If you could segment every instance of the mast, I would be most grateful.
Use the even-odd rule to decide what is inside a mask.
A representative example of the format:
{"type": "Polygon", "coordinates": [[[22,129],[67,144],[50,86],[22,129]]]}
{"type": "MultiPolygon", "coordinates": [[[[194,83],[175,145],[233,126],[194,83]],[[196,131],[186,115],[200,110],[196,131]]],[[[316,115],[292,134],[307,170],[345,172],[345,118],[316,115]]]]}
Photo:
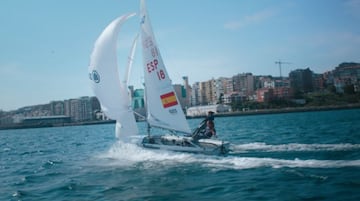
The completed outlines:
{"type": "Polygon", "coordinates": [[[137,44],[137,39],[138,41],[139,34],[137,34],[133,41],[132,46],[130,53],[128,57],[128,67],[127,65],[126,71],[124,75],[124,80],[123,82],[126,87],[128,87],[129,83],[130,76],[133,62],[134,61],[134,57],[137,44]]]}

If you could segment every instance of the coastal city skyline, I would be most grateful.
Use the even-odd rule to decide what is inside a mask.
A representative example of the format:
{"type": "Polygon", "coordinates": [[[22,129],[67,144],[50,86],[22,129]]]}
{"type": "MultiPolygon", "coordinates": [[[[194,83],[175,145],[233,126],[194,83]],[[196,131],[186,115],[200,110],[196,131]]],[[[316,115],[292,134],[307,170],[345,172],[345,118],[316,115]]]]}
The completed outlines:
{"type": "MultiPolygon", "coordinates": [[[[173,84],[174,91],[184,113],[191,118],[204,116],[209,111],[213,111],[222,116],[227,115],[265,114],[281,112],[309,111],[329,109],[359,108],[359,94],[360,63],[344,62],[333,70],[322,74],[315,73],[310,69],[297,69],[289,73],[289,77],[277,77],[257,75],[250,73],[240,73],[231,77],[221,77],[201,82],[195,82],[190,87],[187,76],[183,76],[183,84],[173,84]]],[[[27,106],[11,111],[0,111],[0,129],[59,126],[88,124],[99,123],[111,123],[107,116],[102,110],[98,98],[94,96],[83,96],[62,100],[53,100],[46,104],[40,104],[27,106]]],[[[146,115],[145,94],[144,89],[136,89],[129,85],[129,93],[131,97],[131,105],[137,120],[141,122],[146,115]]]]}
{"type": "MultiPolygon", "coordinates": [[[[261,3],[250,1],[236,1],[216,2],[200,1],[192,2],[176,1],[166,2],[155,0],[147,2],[157,40],[164,60],[174,84],[182,83],[181,76],[188,75],[191,83],[221,77],[229,77],[238,73],[252,73],[256,75],[265,75],[280,76],[279,67],[275,62],[280,60],[291,63],[283,66],[282,75],[287,77],[291,70],[309,68],[316,73],[323,73],[333,69],[342,62],[359,62],[358,53],[360,49],[360,29],[357,25],[360,20],[360,1],[351,0],[341,1],[266,1],[261,3]]],[[[89,57],[96,39],[106,25],[117,16],[138,10],[139,5],[137,1],[129,0],[120,0],[111,2],[65,1],[57,2],[39,1],[33,2],[11,1],[0,2],[0,23],[2,27],[0,42],[3,48],[0,55],[1,93],[0,109],[6,111],[12,110],[26,106],[47,103],[53,100],[61,100],[82,96],[93,96],[87,76],[89,57]]],[[[120,67],[124,65],[132,41],[138,29],[138,15],[125,24],[119,38],[119,54],[124,56],[118,60],[120,67]]],[[[135,86],[140,86],[142,69],[141,54],[136,54],[132,79],[135,86]]]]}
{"type": "MultiPolygon", "coordinates": [[[[182,76],[182,84],[175,83],[173,86],[177,94],[179,100],[184,109],[190,107],[196,106],[211,105],[217,104],[219,97],[224,95],[222,98],[225,104],[231,105],[231,101],[229,95],[233,96],[264,96],[256,93],[258,92],[263,93],[268,91],[269,88],[282,88],[284,87],[288,89],[292,88],[293,92],[289,92],[287,90],[276,95],[272,98],[279,96],[286,99],[293,97],[294,90],[304,91],[301,93],[312,92],[321,92],[328,91],[329,93],[330,86],[334,87],[335,92],[340,94],[344,93],[344,88],[348,85],[352,85],[352,90],[357,93],[359,90],[358,80],[360,63],[348,62],[343,62],[330,71],[322,73],[315,73],[309,68],[292,70],[288,76],[255,75],[250,72],[244,73],[238,73],[229,77],[224,77],[210,78],[205,81],[194,81],[194,83],[188,83],[189,77],[187,76],[182,76]],[[199,97],[199,85],[206,87],[202,89],[206,91],[208,87],[214,87],[212,93],[217,97],[207,97],[206,100],[198,100],[203,98],[199,97]],[[298,80],[293,76],[300,76],[304,80],[298,80]],[[242,79],[248,80],[248,84],[242,83],[242,79]],[[182,90],[187,90],[185,97],[182,94],[182,90]],[[312,86],[308,89],[304,89],[305,85],[307,87],[312,86]],[[231,87],[230,91],[224,89],[231,87]],[[210,84],[215,86],[204,86],[210,84]],[[219,83],[217,82],[228,82],[226,83],[219,83]],[[224,84],[229,85],[233,86],[225,86],[224,84]],[[295,75],[299,73],[303,75],[295,75]],[[311,77],[304,78],[309,75],[311,77]],[[222,94],[215,95],[217,93],[221,93],[222,94]],[[252,82],[251,86],[248,85],[252,82]],[[285,91],[286,95],[283,94],[285,91]],[[354,80],[350,82],[349,80],[354,80]]],[[[24,108],[41,107],[54,103],[75,100],[87,99],[97,97],[94,95],[79,95],[81,96],[67,98],[60,100],[51,100],[46,103],[40,103],[32,105],[26,105],[11,111],[16,111],[24,108]]],[[[129,85],[129,91],[133,96],[133,101],[137,102],[139,98],[144,99],[143,95],[140,97],[135,95],[137,90],[144,90],[144,87],[136,88],[132,85],[129,85]]],[[[258,102],[262,102],[265,100],[255,100],[260,97],[256,97],[253,101],[258,102]]],[[[0,111],[11,112],[3,110],[0,107],[0,111]]],[[[98,107],[101,108],[98,102],[98,107]]]]}

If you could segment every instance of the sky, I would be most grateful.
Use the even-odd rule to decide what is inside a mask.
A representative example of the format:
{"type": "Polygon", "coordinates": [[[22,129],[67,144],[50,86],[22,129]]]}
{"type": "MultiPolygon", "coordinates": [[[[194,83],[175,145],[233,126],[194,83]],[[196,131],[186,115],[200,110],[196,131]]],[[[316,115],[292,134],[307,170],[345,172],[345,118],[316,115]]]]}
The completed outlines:
{"type": "MultiPolygon", "coordinates": [[[[182,76],[188,76],[190,84],[221,77],[231,77],[236,74],[249,72],[255,75],[267,75],[280,76],[279,68],[275,61],[282,61],[291,63],[282,65],[282,75],[286,77],[291,70],[309,68],[317,74],[332,70],[342,62],[360,62],[360,0],[202,0],[147,0],[147,8],[159,48],[170,77],[174,84],[182,84],[182,76]]],[[[91,90],[88,75],[89,60],[95,41],[102,31],[112,20],[121,15],[139,11],[139,0],[33,0],[29,1],[17,0],[0,0],[0,110],[8,111],[31,105],[44,104],[54,100],[62,100],[94,95],[91,90]]],[[[120,31],[118,44],[119,68],[125,66],[132,42],[139,30],[139,15],[127,20],[120,31]]],[[[130,83],[140,87],[143,79],[140,44],[136,51],[130,83]]]]}

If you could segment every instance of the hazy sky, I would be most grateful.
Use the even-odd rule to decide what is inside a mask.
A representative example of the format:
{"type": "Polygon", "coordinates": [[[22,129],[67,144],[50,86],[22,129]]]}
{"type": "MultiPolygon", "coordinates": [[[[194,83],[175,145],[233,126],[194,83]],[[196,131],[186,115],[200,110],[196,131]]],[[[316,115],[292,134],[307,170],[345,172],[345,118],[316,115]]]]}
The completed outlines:
{"type": "MultiPolygon", "coordinates": [[[[275,62],[280,59],[292,63],[282,67],[282,74],[287,76],[290,70],[309,67],[316,73],[322,73],[332,69],[342,62],[347,61],[360,62],[360,0],[211,0],[147,0],[147,7],[160,50],[173,83],[182,83],[181,77],[187,75],[191,83],[198,81],[204,81],[222,76],[229,77],[239,73],[250,72],[256,75],[279,75],[279,69],[275,62]]],[[[0,109],[7,111],[30,105],[44,104],[54,100],[61,100],[93,95],[89,84],[88,73],[89,58],[95,41],[104,28],[115,18],[121,15],[139,10],[139,0],[0,0],[0,109]]],[[[139,16],[131,18],[124,26],[119,36],[119,65],[124,66],[133,39],[139,30],[139,16]]],[[[142,81],[142,69],[141,52],[138,48],[131,82],[139,87],[142,81]]]]}

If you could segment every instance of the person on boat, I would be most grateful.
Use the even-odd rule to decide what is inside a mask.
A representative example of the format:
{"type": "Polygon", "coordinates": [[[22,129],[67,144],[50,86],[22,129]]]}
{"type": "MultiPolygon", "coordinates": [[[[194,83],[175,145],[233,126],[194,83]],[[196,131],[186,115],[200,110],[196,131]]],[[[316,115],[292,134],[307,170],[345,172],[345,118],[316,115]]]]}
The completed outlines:
{"type": "Polygon", "coordinates": [[[214,122],[212,120],[208,120],[207,123],[207,125],[205,129],[204,136],[204,137],[209,138],[216,137],[216,131],[214,127],[214,122]]]}
{"type": "Polygon", "coordinates": [[[209,111],[205,119],[201,122],[199,128],[201,129],[199,130],[204,130],[206,128],[208,120],[209,121],[214,121],[214,113],[215,112],[209,111]]]}
{"type": "Polygon", "coordinates": [[[213,125],[214,123],[214,113],[213,111],[209,111],[205,119],[201,122],[196,130],[192,133],[192,137],[195,139],[198,139],[203,138],[199,135],[204,134],[205,130],[206,130],[207,124],[208,121],[212,121],[213,125]]]}

